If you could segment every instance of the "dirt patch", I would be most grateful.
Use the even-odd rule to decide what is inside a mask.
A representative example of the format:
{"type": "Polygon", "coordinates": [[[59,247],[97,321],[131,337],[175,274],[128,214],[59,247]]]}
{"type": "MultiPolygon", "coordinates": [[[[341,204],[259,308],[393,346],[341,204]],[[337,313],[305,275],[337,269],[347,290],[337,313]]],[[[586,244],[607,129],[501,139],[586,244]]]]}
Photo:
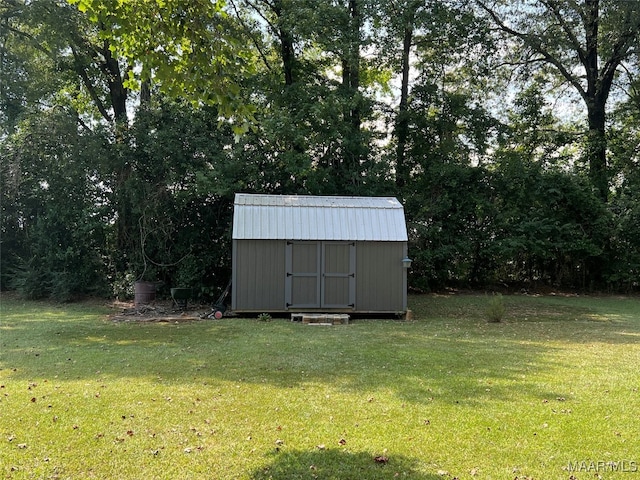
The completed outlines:
{"type": "Polygon", "coordinates": [[[185,309],[179,308],[171,301],[157,301],[149,304],[137,305],[132,302],[114,302],[112,308],[117,311],[109,316],[110,320],[117,322],[170,322],[174,323],[183,322],[188,322],[207,319],[207,314],[211,311],[210,307],[201,305],[189,306],[185,309]]]}

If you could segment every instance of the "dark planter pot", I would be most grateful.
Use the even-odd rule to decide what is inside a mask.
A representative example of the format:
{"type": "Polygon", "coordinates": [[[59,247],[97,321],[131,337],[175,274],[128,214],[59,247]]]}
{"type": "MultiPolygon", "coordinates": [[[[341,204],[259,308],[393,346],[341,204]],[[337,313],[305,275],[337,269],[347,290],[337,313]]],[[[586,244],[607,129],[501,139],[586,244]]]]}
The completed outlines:
{"type": "Polygon", "coordinates": [[[141,305],[148,304],[154,302],[156,298],[156,283],[150,282],[140,281],[136,281],[134,285],[134,293],[135,291],[134,301],[136,306],[141,305]]]}

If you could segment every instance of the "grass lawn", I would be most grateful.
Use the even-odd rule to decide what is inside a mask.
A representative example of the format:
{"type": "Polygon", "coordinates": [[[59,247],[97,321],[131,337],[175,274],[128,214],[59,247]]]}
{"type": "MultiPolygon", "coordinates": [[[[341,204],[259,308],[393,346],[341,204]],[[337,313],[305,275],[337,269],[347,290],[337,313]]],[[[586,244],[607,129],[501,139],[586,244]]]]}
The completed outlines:
{"type": "Polygon", "coordinates": [[[488,298],[481,295],[412,296],[413,321],[357,320],[346,326],[309,326],[278,319],[266,323],[251,319],[206,320],[189,323],[127,323],[110,321],[107,307],[24,302],[5,295],[0,300],[0,478],[235,479],[387,479],[546,479],[640,478],[640,300],[636,298],[505,296],[506,315],[502,323],[488,323],[483,317],[488,298]]]}

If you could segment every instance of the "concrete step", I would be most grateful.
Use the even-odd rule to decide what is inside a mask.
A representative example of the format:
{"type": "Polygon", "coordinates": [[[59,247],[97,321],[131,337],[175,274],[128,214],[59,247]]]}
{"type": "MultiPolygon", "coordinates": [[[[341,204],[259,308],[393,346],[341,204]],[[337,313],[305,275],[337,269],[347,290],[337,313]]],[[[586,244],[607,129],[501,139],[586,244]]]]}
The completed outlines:
{"type": "Polygon", "coordinates": [[[304,324],[323,325],[334,325],[349,324],[349,315],[347,314],[314,313],[291,313],[291,321],[299,321],[304,324]]]}

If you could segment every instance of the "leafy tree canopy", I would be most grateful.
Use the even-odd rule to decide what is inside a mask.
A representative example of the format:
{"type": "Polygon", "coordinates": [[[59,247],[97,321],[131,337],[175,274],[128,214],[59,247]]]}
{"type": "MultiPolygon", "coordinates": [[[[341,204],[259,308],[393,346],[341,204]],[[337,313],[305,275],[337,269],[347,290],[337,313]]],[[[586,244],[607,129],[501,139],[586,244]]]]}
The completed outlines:
{"type": "Polygon", "coordinates": [[[224,1],[196,0],[134,0],[125,2],[117,0],[68,0],[99,25],[102,38],[109,43],[111,51],[127,59],[130,63],[126,85],[130,88],[140,87],[141,82],[152,80],[168,96],[187,98],[197,105],[205,104],[216,105],[222,117],[236,121],[235,132],[240,133],[247,130],[253,111],[241,92],[240,81],[254,69],[253,55],[240,39],[234,21],[224,12],[224,1]]]}

